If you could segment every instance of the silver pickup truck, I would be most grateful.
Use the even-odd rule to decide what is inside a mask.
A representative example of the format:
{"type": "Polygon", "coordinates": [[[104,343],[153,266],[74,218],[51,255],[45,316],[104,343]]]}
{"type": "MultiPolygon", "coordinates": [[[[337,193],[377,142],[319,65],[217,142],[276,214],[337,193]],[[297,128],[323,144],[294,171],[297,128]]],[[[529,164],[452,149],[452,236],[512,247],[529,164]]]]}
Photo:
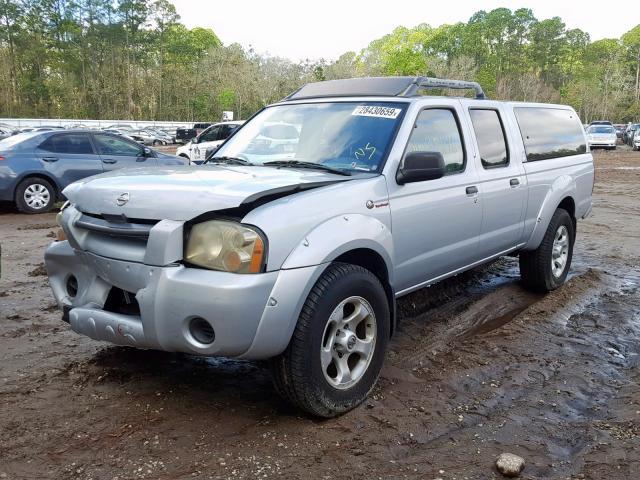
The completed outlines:
{"type": "Polygon", "coordinates": [[[479,84],[421,77],[387,77],[338,80],[308,84],[280,102],[264,108],[239,129],[201,166],[117,171],[79,181],[63,190],[68,202],[59,216],[61,238],[47,249],[45,259],[53,294],[74,332],[120,345],[201,355],[270,360],[277,390],[294,404],[315,415],[330,417],[347,411],[362,402],[375,386],[395,324],[396,298],[506,254],[519,255],[522,282],[528,288],[545,292],[563,285],[570,267],[577,220],[589,215],[594,177],[593,162],[580,121],[573,108],[558,105],[487,101],[479,84]],[[430,88],[471,88],[475,99],[422,95],[430,88]],[[298,134],[287,141],[267,141],[260,133],[277,124],[298,134]]]}

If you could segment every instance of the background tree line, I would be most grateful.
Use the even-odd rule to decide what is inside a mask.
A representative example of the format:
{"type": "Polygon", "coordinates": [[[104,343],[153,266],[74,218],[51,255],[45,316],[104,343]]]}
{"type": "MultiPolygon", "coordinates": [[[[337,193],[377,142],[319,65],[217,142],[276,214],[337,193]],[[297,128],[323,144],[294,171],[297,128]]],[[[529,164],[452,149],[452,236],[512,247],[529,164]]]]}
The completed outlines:
{"type": "Polygon", "coordinates": [[[212,30],[203,28],[189,29],[182,25],[173,5],[167,0],[0,0],[0,116],[17,117],[88,118],[178,120],[218,120],[223,110],[233,110],[243,119],[263,106],[281,98],[308,81],[370,75],[427,75],[480,81],[491,98],[570,103],[586,122],[599,117],[623,122],[640,118],[640,24],[618,39],[605,39],[592,42],[585,31],[567,28],[559,17],[538,21],[529,9],[510,10],[505,8],[476,12],[468,21],[434,28],[424,23],[413,28],[400,27],[369,44],[362,52],[347,52],[335,61],[294,61],[260,54],[236,44],[224,45],[212,30]]]}

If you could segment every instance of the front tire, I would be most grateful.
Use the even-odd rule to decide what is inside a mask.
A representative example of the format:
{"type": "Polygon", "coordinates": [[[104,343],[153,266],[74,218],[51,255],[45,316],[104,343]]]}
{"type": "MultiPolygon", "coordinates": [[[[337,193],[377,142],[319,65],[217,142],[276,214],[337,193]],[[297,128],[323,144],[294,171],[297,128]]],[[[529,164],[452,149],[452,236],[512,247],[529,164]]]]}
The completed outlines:
{"type": "Polygon", "coordinates": [[[376,276],[369,271],[359,266],[341,263],[334,263],[328,266],[307,297],[288,347],[281,355],[272,360],[272,371],[276,389],[286,399],[301,409],[314,415],[327,418],[333,417],[349,411],[364,401],[375,386],[383,363],[390,330],[390,311],[384,288],[376,276]]]}
{"type": "Polygon", "coordinates": [[[539,292],[549,292],[561,286],[566,280],[571,263],[575,238],[575,224],[568,212],[559,207],[554,213],[540,245],[536,250],[521,252],[519,256],[520,273],[522,281],[526,288],[539,292]]]}
{"type": "Polygon", "coordinates": [[[56,192],[50,182],[41,178],[34,177],[23,180],[17,187],[15,200],[18,210],[24,213],[30,214],[45,213],[51,210],[55,202],[56,196],[56,192]]]}

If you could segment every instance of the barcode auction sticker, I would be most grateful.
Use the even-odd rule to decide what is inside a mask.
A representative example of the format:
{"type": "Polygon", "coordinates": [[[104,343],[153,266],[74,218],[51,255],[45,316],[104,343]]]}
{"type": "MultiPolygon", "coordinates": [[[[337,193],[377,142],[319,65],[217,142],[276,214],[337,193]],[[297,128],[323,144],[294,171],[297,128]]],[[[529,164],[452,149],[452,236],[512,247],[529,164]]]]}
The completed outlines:
{"type": "Polygon", "coordinates": [[[396,108],[380,106],[372,106],[362,105],[357,107],[356,107],[352,113],[352,115],[361,116],[396,119],[402,110],[400,108],[396,108]]]}

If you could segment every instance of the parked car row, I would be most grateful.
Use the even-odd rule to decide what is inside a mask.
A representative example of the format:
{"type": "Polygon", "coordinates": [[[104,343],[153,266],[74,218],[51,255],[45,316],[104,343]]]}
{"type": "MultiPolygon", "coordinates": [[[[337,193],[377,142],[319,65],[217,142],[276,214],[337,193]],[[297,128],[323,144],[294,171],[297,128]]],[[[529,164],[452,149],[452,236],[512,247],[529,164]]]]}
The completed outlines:
{"type": "Polygon", "coordinates": [[[622,141],[627,145],[634,147],[634,141],[635,135],[640,128],[640,123],[630,123],[626,128],[624,132],[622,137],[622,141]]]}
{"type": "Polygon", "coordinates": [[[46,125],[16,128],[10,125],[4,124],[0,124],[0,139],[17,134],[38,131],[71,130],[83,129],[103,131],[120,135],[127,137],[145,145],[157,146],[175,144],[176,142],[176,129],[169,127],[162,127],[150,126],[142,128],[133,126],[125,123],[119,123],[104,127],[94,128],[81,124],[77,124],[71,125],[66,128],[61,126],[46,125]]]}
{"type": "Polygon", "coordinates": [[[615,149],[619,138],[622,143],[631,147],[635,150],[640,150],[640,123],[618,124],[613,124],[612,122],[603,120],[598,120],[584,125],[584,127],[590,148],[596,148],[615,149]]]}
{"type": "Polygon", "coordinates": [[[0,201],[13,202],[20,211],[27,213],[41,213],[50,210],[57,201],[63,198],[61,193],[64,188],[75,181],[94,175],[126,167],[185,165],[184,160],[172,155],[168,155],[151,149],[114,129],[114,131],[78,130],[36,130],[12,135],[0,141],[0,201]]]}

